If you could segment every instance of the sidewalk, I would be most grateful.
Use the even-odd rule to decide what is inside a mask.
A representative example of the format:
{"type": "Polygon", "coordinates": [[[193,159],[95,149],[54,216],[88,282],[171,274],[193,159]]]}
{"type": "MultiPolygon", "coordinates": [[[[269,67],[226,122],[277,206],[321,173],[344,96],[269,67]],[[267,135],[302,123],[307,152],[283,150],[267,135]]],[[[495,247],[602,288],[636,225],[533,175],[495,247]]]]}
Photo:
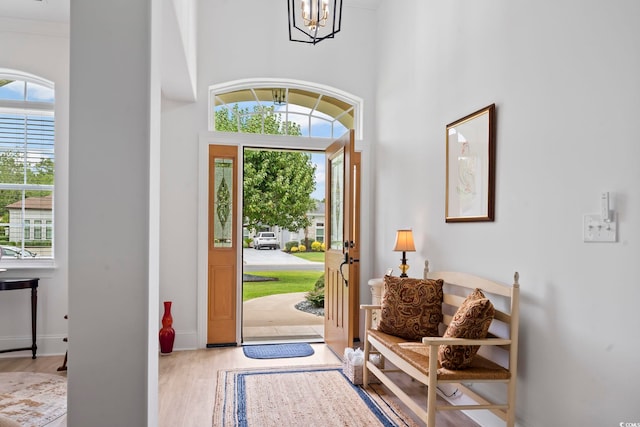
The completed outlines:
{"type": "Polygon", "coordinates": [[[262,341],[292,339],[322,340],[324,331],[324,317],[318,316],[295,309],[296,304],[304,300],[305,292],[274,295],[252,299],[243,303],[243,335],[244,341],[262,341]]]}

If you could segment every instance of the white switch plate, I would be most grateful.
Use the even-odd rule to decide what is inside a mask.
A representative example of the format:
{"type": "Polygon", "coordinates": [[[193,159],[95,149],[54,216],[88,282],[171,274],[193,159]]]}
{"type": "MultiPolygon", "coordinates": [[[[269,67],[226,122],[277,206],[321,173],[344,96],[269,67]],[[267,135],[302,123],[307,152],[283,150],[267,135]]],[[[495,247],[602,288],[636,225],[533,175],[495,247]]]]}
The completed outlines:
{"type": "Polygon", "coordinates": [[[617,242],[617,218],[615,212],[611,214],[611,222],[603,222],[601,214],[588,214],[584,215],[583,228],[583,236],[584,242],[617,242]]]}

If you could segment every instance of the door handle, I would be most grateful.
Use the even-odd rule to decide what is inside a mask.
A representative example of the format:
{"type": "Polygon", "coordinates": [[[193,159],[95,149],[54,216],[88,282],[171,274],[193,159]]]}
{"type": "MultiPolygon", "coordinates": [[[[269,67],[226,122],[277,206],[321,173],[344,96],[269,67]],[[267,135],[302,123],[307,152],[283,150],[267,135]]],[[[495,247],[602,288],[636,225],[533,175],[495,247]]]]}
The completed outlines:
{"type": "Polygon", "coordinates": [[[343,261],[340,265],[339,268],[339,272],[345,284],[345,287],[348,287],[348,280],[346,279],[345,278],[343,271],[343,267],[348,264],[349,264],[349,256],[348,252],[345,252],[343,261]]]}

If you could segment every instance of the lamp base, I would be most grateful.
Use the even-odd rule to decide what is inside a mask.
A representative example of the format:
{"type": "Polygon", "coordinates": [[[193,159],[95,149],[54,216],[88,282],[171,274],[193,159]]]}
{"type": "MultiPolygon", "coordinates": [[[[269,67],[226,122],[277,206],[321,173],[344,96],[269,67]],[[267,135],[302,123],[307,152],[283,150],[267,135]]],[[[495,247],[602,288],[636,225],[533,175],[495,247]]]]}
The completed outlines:
{"type": "Polygon", "coordinates": [[[403,256],[401,260],[401,265],[399,265],[399,268],[401,272],[400,278],[407,277],[409,276],[405,272],[409,269],[409,265],[407,264],[406,253],[407,252],[403,251],[403,256]]]}
{"type": "Polygon", "coordinates": [[[399,267],[401,273],[399,277],[403,278],[408,276],[406,273],[406,272],[409,268],[409,265],[405,264],[401,264],[399,267]]]}

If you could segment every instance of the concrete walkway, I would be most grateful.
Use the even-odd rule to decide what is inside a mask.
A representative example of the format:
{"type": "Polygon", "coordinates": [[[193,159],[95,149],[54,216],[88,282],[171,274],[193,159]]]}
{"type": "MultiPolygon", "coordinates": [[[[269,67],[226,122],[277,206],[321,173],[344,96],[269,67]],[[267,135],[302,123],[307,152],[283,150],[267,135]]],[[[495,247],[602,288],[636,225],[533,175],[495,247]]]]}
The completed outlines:
{"type": "Polygon", "coordinates": [[[305,299],[305,292],[274,295],[251,299],[243,303],[243,342],[291,340],[322,341],[324,333],[324,317],[318,316],[298,310],[294,306],[305,299]]]}
{"type": "MultiPolygon", "coordinates": [[[[324,331],[324,318],[295,309],[295,304],[305,300],[305,292],[274,295],[252,299],[243,303],[243,342],[265,342],[298,340],[303,341],[323,341],[324,331]]],[[[258,250],[246,247],[243,251],[243,272],[248,273],[252,271],[269,270],[311,270],[320,271],[324,270],[324,263],[311,262],[289,254],[280,250],[258,250]]]]}

